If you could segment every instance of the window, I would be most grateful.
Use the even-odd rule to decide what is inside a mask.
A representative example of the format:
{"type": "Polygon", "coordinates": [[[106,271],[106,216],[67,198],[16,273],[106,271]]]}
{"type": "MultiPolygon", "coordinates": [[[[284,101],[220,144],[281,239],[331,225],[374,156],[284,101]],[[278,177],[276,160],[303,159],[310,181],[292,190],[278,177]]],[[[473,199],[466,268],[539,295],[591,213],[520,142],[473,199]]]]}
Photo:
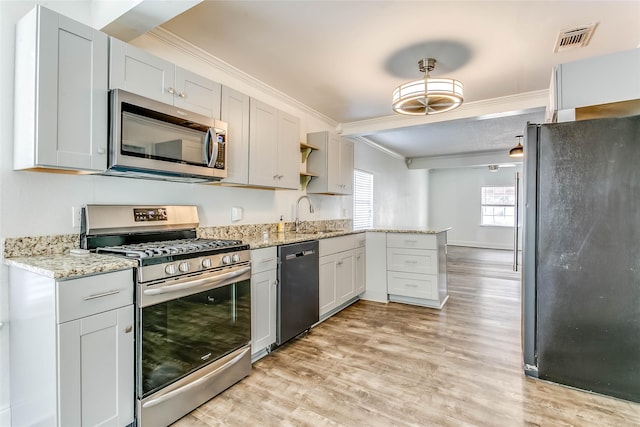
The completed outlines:
{"type": "Polygon", "coordinates": [[[353,217],[353,229],[364,229],[373,227],[373,175],[370,173],[356,169],[354,172],[354,183],[353,204],[354,208],[353,217]]]}
{"type": "Polygon", "coordinates": [[[504,226],[514,227],[515,209],[515,187],[511,186],[497,187],[499,186],[481,187],[481,225],[504,226]]]}

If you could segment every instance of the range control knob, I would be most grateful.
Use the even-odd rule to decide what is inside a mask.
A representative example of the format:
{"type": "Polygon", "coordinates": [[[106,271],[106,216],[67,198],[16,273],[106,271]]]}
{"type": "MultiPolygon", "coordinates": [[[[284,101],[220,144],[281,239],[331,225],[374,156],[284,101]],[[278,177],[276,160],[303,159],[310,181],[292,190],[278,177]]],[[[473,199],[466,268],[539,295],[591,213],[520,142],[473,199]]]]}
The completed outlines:
{"type": "Polygon", "coordinates": [[[240,255],[238,254],[233,254],[232,257],[232,261],[235,262],[239,262],[240,260],[240,255]]]}
{"type": "Polygon", "coordinates": [[[175,265],[174,264],[170,264],[165,267],[165,273],[169,275],[171,275],[176,274],[177,270],[175,265]]]}
{"type": "Polygon", "coordinates": [[[202,261],[202,267],[205,268],[211,268],[212,266],[212,262],[210,258],[204,258],[202,261]]]}
{"type": "Polygon", "coordinates": [[[180,262],[178,269],[179,267],[180,272],[187,272],[190,270],[190,266],[188,262],[182,262],[181,264],[180,262]]]}
{"type": "Polygon", "coordinates": [[[226,255],[222,257],[222,264],[229,265],[227,264],[231,264],[231,257],[228,255],[226,255]]]}

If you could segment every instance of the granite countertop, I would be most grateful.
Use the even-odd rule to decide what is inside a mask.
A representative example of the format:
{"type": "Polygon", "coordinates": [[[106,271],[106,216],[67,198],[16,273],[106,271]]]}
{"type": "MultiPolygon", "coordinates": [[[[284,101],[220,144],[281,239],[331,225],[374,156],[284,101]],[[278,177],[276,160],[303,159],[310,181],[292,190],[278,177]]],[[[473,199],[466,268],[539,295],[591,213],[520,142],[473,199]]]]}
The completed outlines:
{"type": "Polygon", "coordinates": [[[90,254],[87,256],[75,256],[68,254],[62,254],[58,255],[50,255],[8,258],[3,259],[6,265],[20,268],[40,275],[46,277],[58,280],[109,272],[127,269],[137,266],[137,261],[125,258],[104,255],[90,254]]]}
{"type": "Polygon", "coordinates": [[[313,240],[335,237],[366,232],[386,232],[403,233],[426,234],[437,234],[448,231],[452,227],[413,227],[407,226],[405,227],[381,228],[353,230],[337,230],[317,232],[288,232],[279,235],[274,233],[270,234],[267,239],[260,237],[256,237],[242,240],[243,242],[249,244],[251,249],[255,249],[313,240]]]}
{"type": "Polygon", "coordinates": [[[268,247],[288,244],[306,241],[317,240],[325,238],[336,237],[353,234],[362,233],[363,230],[339,230],[334,231],[308,232],[303,231],[299,232],[286,232],[283,234],[271,233],[266,240],[264,237],[256,236],[244,239],[243,243],[249,244],[251,249],[256,249],[268,247]]]}
{"type": "Polygon", "coordinates": [[[452,227],[441,227],[419,226],[396,226],[387,228],[381,227],[367,230],[365,231],[378,232],[401,233],[426,234],[437,234],[448,231],[452,229],[452,227]]]}
{"type": "MultiPolygon", "coordinates": [[[[125,258],[91,253],[87,256],[77,256],[69,254],[66,248],[62,254],[57,254],[26,256],[8,257],[3,260],[6,265],[16,267],[33,272],[42,276],[58,280],[121,270],[137,266],[137,261],[125,258]]],[[[252,235],[242,238],[243,242],[249,245],[251,249],[256,249],[301,242],[368,232],[384,232],[430,234],[437,234],[448,230],[451,228],[425,227],[407,227],[380,228],[361,230],[329,230],[317,232],[287,232],[283,234],[270,233],[267,239],[258,235],[252,235]]]]}

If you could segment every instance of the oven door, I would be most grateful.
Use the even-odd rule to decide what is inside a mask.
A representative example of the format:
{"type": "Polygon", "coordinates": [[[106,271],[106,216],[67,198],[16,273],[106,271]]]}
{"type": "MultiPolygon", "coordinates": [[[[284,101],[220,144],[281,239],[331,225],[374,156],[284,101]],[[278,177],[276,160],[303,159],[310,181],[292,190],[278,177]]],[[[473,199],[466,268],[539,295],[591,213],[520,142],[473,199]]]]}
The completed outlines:
{"type": "Polygon", "coordinates": [[[183,378],[205,366],[232,353],[236,350],[249,344],[251,336],[250,295],[250,265],[203,274],[188,278],[149,286],[139,285],[137,331],[137,396],[142,399],[183,378]]]}

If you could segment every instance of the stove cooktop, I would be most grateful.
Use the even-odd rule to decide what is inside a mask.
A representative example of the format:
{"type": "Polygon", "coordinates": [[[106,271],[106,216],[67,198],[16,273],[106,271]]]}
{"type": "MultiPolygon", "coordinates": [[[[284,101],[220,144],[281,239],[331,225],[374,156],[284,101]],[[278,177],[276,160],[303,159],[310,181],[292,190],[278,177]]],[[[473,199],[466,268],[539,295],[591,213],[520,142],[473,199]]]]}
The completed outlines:
{"type": "Polygon", "coordinates": [[[185,239],[150,242],[114,246],[98,247],[95,252],[106,254],[130,257],[136,259],[140,259],[164,257],[175,255],[200,256],[248,249],[248,245],[243,245],[241,240],[203,239],[193,238],[195,239],[185,239]]]}

